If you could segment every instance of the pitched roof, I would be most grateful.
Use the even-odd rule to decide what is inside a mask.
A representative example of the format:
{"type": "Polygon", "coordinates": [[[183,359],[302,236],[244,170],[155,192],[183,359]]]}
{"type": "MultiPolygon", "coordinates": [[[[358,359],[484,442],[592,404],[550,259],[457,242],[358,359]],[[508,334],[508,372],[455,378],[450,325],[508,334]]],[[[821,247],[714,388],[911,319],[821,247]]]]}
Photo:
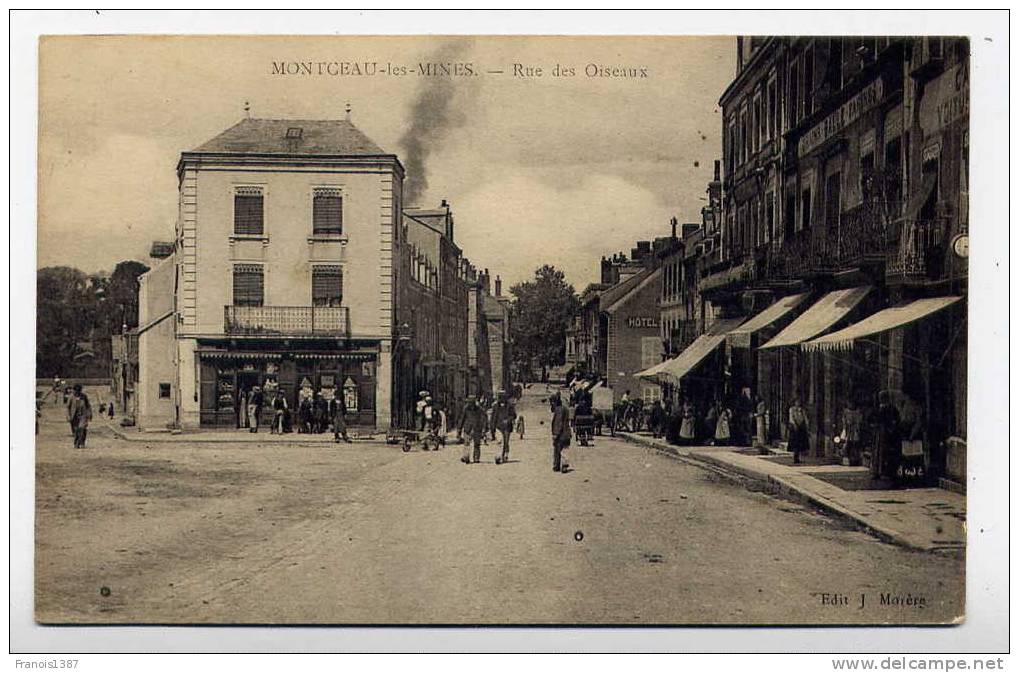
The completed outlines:
{"type": "MultiPolygon", "coordinates": [[[[656,284],[660,275],[661,267],[652,269],[648,268],[615,287],[619,287],[632,280],[634,280],[633,284],[630,284],[621,295],[617,295],[611,299],[611,303],[607,303],[602,306],[602,310],[612,314],[616,311],[631,298],[635,296],[649,284],[656,284]]],[[[652,289],[657,293],[659,288],[655,285],[652,289]]]]}
{"type": "Polygon", "coordinates": [[[602,311],[608,310],[614,303],[626,296],[629,292],[635,288],[651,273],[651,269],[645,267],[639,272],[629,276],[620,282],[610,287],[600,294],[601,303],[600,307],[602,311]]]}
{"type": "Polygon", "coordinates": [[[374,156],[388,154],[347,120],[314,120],[256,119],[246,118],[192,151],[200,153],[244,153],[302,155],[354,156],[374,156]]]}

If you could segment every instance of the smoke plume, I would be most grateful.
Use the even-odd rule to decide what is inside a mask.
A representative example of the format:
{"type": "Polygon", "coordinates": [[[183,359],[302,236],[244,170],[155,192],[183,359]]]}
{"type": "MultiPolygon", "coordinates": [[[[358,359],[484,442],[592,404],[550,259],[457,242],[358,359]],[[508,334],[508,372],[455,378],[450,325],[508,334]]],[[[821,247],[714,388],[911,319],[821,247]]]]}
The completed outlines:
{"type": "MultiPolygon", "coordinates": [[[[466,77],[444,76],[420,76],[418,89],[410,111],[410,125],[400,139],[400,144],[404,150],[403,159],[406,175],[404,186],[404,203],[414,206],[428,188],[428,158],[439,147],[452,130],[466,124],[466,116],[459,105],[454,104],[458,91],[472,86],[466,77]]],[[[438,48],[422,66],[454,65],[462,60],[463,54],[469,50],[472,41],[466,39],[447,42],[438,48]]]]}

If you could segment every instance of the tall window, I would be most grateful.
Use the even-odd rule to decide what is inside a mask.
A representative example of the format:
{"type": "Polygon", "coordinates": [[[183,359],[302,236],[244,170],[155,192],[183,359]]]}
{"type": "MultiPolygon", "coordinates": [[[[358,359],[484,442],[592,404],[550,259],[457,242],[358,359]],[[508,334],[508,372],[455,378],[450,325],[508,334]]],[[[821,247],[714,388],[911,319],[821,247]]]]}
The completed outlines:
{"type": "Polygon", "coordinates": [[[312,302],[315,307],[337,307],[342,304],[343,282],[342,267],[337,265],[315,265],[312,272],[312,302]]]}
{"type": "Polygon", "coordinates": [[[812,199],[811,188],[807,187],[801,191],[801,229],[806,230],[810,228],[811,224],[811,217],[812,199]]]}
{"type": "Polygon", "coordinates": [[[237,187],[234,193],[234,233],[240,235],[263,235],[264,231],[263,198],[262,188],[257,187],[237,187]]]}
{"type": "Polygon", "coordinates": [[[765,206],[766,212],[766,232],[765,241],[770,242],[776,238],[775,225],[775,214],[774,193],[770,191],[766,196],[765,206]]]}
{"type": "Polygon", "coordinates": [[[795,126],[799,119],[798,74],[799,69],[797,60],[793,60],[790,66],[788,79],[789,83],[788,111],[789,123],[790,127],[795,126]]]}
{"type": "Polygon", "coordinates": [[[795,231],[795,217],[796,205],[795,190],[791,188],[787,192],[785,209],[783,213],[785,226],[784,235],[786,239],[791,239],[795,231]]]}
{"type": "Polygon", "coordinates": [[[768,98],[767,102],[768,108],[768,139],[776,137],[778,130],[777,126],[778,114],[777,85],[777,81],[773,78],[768,85],[768,98]]]}
{"type": "Polygon", "coordinates": [[[875,169],[874,154],[872,151],[862,155],[861,160],[860,176],[861,182],[861,197],[863,202],[867,203],[871,202],[875,195],[875,178],[874,173],[875,169]]]}
{"type": "Polygon", "coordinates": [[[814,50],[812,46],[807,49],[804,64],[804,77],[803,96],[804,116],[810,115],[813,110],[814,82],[814,50]]]}
{"type": "Polygon", "coordinates": [[[313,198],[313,234],[342,234],[343,228],[343,201],[340,191],[335,189],[316,189],[313,198]]]}
{"type": "Polygon", "coordinates": [[[902,139],[898,136],[888,140],[885,145],[885,150],[883,174],[883,181],[884,194],[878,196],[886,201],[889,212],[898,214],[902,199],[903,189],[902,164],[902,139]]]}
{"type": "Polygon", "coordinates": [[[841,211],[841,172],[836,172],[829,176],[827,180],[825,203],[825,224],[830,231],[838,228],[841,211]]]}
{"type": "Polygon", "coordinates": [[[262,306],[264,302],[264,279],[262,265],[235,265],[233,271],[233,306],[262,306]]]}

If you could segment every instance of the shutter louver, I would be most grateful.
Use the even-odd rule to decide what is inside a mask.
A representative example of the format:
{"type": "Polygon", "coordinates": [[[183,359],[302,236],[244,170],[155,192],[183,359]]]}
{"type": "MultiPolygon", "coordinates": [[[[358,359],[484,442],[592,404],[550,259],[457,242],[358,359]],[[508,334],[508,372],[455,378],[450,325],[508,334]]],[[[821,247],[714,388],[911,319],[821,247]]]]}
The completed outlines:
{"type": "Polygon", "coordinates": [[[262,306],[264,301],[264,284],[262,267],[255,265],[238,265],[234,267],[233,280],[233,302],[235,306],[262,306]]]}
{"type": "Polygon", "coordinates": [[[342,234],[343,229],[342,216],[342,197],[337,190],[316,190],[313,199],[313,234],[342,234]]]}
{"type": "Polygon", "coordinates": [[[340,306],[342,302],[343,279],[341,266],[314,266],[312,276],[312,294],[313,306],[340,306]]]}

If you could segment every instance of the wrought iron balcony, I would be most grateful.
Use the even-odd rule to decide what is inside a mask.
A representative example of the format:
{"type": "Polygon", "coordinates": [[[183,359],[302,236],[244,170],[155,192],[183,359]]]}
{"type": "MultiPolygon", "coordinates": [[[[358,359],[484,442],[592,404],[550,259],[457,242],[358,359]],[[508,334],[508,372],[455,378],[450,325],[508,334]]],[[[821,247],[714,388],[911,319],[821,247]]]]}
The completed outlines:
{"type": "Polygon", "coordinates": [[[886,265],[886,278],[890,281],[897,281],[901,282],[935,280],[943,276],[947,243],[946,239],[948,224],[948,217],[938,217],[930,220],[921,220],[913,218],[901,218],[892,223],[889,230],[886,265]]]}
{"type": "Polygon", "coordinates": [[[273,306],[240,306],[226,305],[224,333],[232,335],[267,336],[277,335],[284,336],[304,336],[341,337],[348,336],[350,331],[349,307],[273,306]]]}

